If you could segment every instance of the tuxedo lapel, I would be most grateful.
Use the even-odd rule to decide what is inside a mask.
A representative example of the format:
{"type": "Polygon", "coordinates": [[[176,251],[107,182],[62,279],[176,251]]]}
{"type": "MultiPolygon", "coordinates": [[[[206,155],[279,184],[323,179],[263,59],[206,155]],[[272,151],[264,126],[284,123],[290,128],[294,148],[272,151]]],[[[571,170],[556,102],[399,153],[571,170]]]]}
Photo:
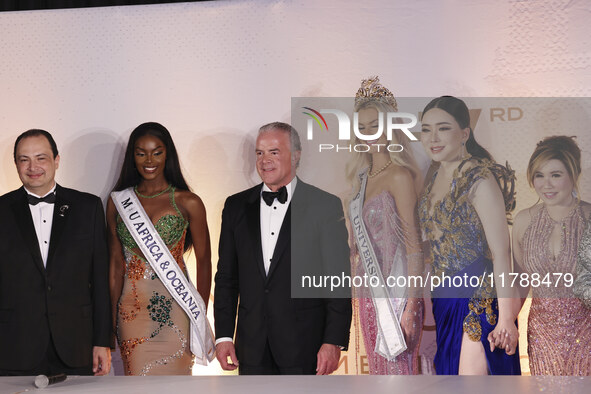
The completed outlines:
{"type": "Polygon", "coordinates": [[[64,189],[57,185],[56,190],[56,199],[54,207],[51,233],[46,267],[47,266],[49,269],[53,257],[61,239],[69,216],[68,211],[72,209],[72,203],[64,195],[64,189]]]}
{"type": "Polygon", "coordinates": [[[266,276],[263,260],[260,221],[260,193],[262,188],[262,184],[253,189],[252,193],[249,197],[246,204],[246,212],[247,226],[250,231],[254,253],[255,261],[263,278],[267,277],[266,276]]]}
{"type": "Polygon", "coordinates": [[[21,233],[27,248],[30,251],[36,266],[41,272],[45,271],[37,237],[32,217],[26,196],[26,192],[22,186],[19,190],[19,196],[12,202],[12,208],[21,233]]]}

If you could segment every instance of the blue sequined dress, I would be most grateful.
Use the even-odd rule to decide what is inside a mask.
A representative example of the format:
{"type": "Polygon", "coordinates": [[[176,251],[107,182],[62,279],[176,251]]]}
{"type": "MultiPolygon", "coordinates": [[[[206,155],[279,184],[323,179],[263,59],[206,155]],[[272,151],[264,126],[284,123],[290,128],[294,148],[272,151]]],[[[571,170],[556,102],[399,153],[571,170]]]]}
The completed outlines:
{"type": "Polygon", "coordinates": [[[473,341],[481,341],[485,351],[489,373],[494,375],[513,374],[520,375],[519,353],[509,356],[501,348],[491,352],[487,336],[494,329],[498,316],[498,309],[495,290],[491,287],[490,274],[493,270],[491,255],[480,219],[471,201],[472,194],[479,181],[493,175],[492,169],[495,163],[482,159],[471,158],[462,162],[454,173],[450,190],[439,202],[432,201],[431,190],[436,172],[420,197],[419,212],[421,227],[425,237],[430,244],[431,277],[449,278],[450,286],[436,288],[432,293],[433,314],[435,319],[437,350],[434,361],[437,375],[458,375],[463,332],[473,341]],[[475,287],[461,287],[459,278],[474,278],[475,287]]]}

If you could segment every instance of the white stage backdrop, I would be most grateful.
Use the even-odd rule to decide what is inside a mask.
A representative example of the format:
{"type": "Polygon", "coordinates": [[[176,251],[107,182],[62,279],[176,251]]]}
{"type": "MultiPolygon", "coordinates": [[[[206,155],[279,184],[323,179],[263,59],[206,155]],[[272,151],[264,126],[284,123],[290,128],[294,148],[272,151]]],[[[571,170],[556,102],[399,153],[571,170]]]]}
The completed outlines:
{"type": "MultiPolygon", "coordinates": [[[[99,194],[104,200],[117,178],[123,150],[130,131],[141,122],[156,121],[165,125],[174,136],[187,179],[206,204],[216,266],[221,210],[226,197],[257,182],[253,158],[254,134],[260,125],[275,120],[290,121],[291,97],[349,97],[355,94],[361,79],[374,74],[399,97],[433,97],[445,94],[467,97],[582,97],[591,95],[591,44],[588,25],[591,5],[587,0],[498,0],[394,1],[388,0],[346,1],[326,0],[272,1],[237,0],[158,5],[0,13],[0,194],[21,186],[12,161],[13,141],[19,133],[31,128],[43,128],[54,134],[63,157],[57,178],[62,185],[99,194]]],[[[489,139],[482,137],[483,144],[492,151],[520,155],[514,166],[520,179],[519,192],[530,193],[523,182],[524,166],[538,139],[551,134],[578,134],[585,159],[584,171],[589,172],[589,127],[573,131],[552,120],[550,129],[542,125],[524,140],[528,146],[505,145],[486,146],[489,139]]],[[[302,178],[314,181],[313,168],[302,166],[302,178]]],[[[583,185],[583,198],[590,199],[588,176],[583,185]]],[[[520,201],[518,209],[534,201],[531,194],[520,201]]],[[[355,363],[350,364],[348,373],[355,373],[355,363]]],[[[214,373],[216,366],[204,373],[214,373]]]]}

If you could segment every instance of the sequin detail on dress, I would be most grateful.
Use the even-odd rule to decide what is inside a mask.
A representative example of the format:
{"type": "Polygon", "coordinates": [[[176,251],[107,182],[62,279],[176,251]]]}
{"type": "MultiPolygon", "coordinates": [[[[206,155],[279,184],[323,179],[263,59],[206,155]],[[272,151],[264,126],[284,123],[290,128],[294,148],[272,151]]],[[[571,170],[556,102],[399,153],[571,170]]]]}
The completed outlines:
{"type": "MultiPolygon", "coordinates": [[[[117,234],[122,244],[126,265],[123,289],[118,305],[118,336],[126,375],[167,375],[190,374],[193,361],[189,346],[189,320],[180,306],[176,303],[143,256],[124,223],[117,217],[117,234]]],[[[186,267],[183,260],[184,245],[188,224],[176,205],[173,187],[169,193],[171,207],[176,214],[164,214],[154,226],[166,244],[181,269],[186,273],[186,267]]]]}
{"type": "MultiPolygon", "coordinates": [[[[439,201],[432,204],[430,194],[436,172],[423,193],[419,206],[419,214],[423,233],[432,246],[429,250],[431,254],[429,259],[432,263],[432,276],[439,276],[446,275],[451,276],[465,269],[467,265],[483,257],[488,260],[492,260],[491,255],[480,219],[470,200],[472,190],[480,180],[493,176],[490,167],[494,164],[487,160],[481,160],[478,165],[468,169],[464,174],[460,174],[461,168],[465,161],[454,171],[453,178],[450,191],[439,201]]],[[[463,329],[468,335],[472,341],[480,341],[482,332],[479,315],[485,312],[487,321],[492,325],[496,324],[497,317],[492,305],[496,293],[492,287],[488,276],[483,277],[481,272],[479,277],[483,284],[468,302],[469,311],[464,320],[463,329]]]]}
{"type": "MultiPolygon", "coordinates": [[[[574,297],[571,287],[538,286],[532,288],[532,301],[528,321],[528,351],[531,375],[591,375],[591,309],[587,308],[578,298],[574,297]]],[[[585,227],[585,219],[581,207],[577,206],[561,222],[555,222],[549,215],[546,209],[543,205],[532,220],[524,234],[522,242],[524,270],[530,274],[537,273],[542,277],[549,273],[554,278],[554,273],[574,273],[579,244],[585,227]],[[551,235],[555,229],[561,232],[561,250],[556,257],[552,256],[548,246],[551,235]]]]}
{"type": "Polygon", "coordinates": [[[508,357],[501,348],[491,352],[487,337],[497,323],[498,309],[495,290],[490,283],[490,278],[487,274],[493,271],[491,254],[480,218],[472,204],[473,195],[480,182],[495,176],[495,164],[489,160],[469,157],[460,164],[453,174],[450,189],[440,201],[433,202],[431,191],[437,173],[435,173],[419,199],[419,218],[424,237],[430,244],[429,251],[430,255],[426,260],[432,263],[431,276],[461,277],[465,275],[478,278],[479,286],[474,289],[469,287],[461,289],[448,287],[445,292],[435,289],[432,293],[433,313],[435,318],[437,350],[434,360],[437,374],[458,374],[462,339],[464,332],[473,342],[480,341],[483,346],[490,374],[520,374],[519,359],[518,353],[508,357]]]}
{"type": "MultiPolygon", "coordinates": [[[[407,375],[419,373],[418,362],[419,343],[422,331],[424,311],[424,304],[422,300],[407,302],[406,308],[411,311],[406,319],[410,320],[404,323],[407,327],[411,327],[410,336],[406,338],[408,348],[393,361],[389,361],[374,351],[378,329],[376,323],[376,314],[370,290],[366,288],[360,288],[356,294],[358,306],[359,321],[365,346],[370,374],[389,375],[407,375]]],[[[407,265],[406,255],[404,248],[404,232],[401,226],[393,197],[387,192],[383,192],[366,201],[363,207],[363,219],[373,248],[377,259],[381,264],[382,274],[386,277],[402,267],[393,267],[394,264],[407,265]]],[[[357,254],[356,248],[352,248],[354,267],[354,272],[358,275],[363,276],[364,270],[357,254]]]]}
{"type": "Polygon", "coordinates": [[[573,287],[573,292],[583,303],[586,307],[591,309],[591,220],[589,220],[580,242],[576,267],[576,278],[573,287]]]}

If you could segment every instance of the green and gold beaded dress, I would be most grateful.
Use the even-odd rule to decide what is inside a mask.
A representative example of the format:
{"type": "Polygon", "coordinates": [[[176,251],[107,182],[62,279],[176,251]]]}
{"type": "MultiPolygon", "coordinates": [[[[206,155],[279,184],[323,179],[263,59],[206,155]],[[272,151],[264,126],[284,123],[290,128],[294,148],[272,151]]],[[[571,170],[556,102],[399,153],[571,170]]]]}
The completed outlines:
{"type": "MultiPolygon", "coordinates": [[[[190,375],[193,362],[189,340],[190,323],[182,308],[178,305],[147,262],[122,220],[117,217],[117,234],[121,242],[125,259],[125,273],[122,293],[118,303],[117,330],[118,339],[126,375],[190,375]]],[[[168,247],[172,255],[187,276],[187,271],[183,260],[184,242],[187,233],[188,223],[179,210],[175,202],[175,188],[171,188],[168,194],[172,212],[165,214],[154,223],[155,228],[168,247]]]]}

